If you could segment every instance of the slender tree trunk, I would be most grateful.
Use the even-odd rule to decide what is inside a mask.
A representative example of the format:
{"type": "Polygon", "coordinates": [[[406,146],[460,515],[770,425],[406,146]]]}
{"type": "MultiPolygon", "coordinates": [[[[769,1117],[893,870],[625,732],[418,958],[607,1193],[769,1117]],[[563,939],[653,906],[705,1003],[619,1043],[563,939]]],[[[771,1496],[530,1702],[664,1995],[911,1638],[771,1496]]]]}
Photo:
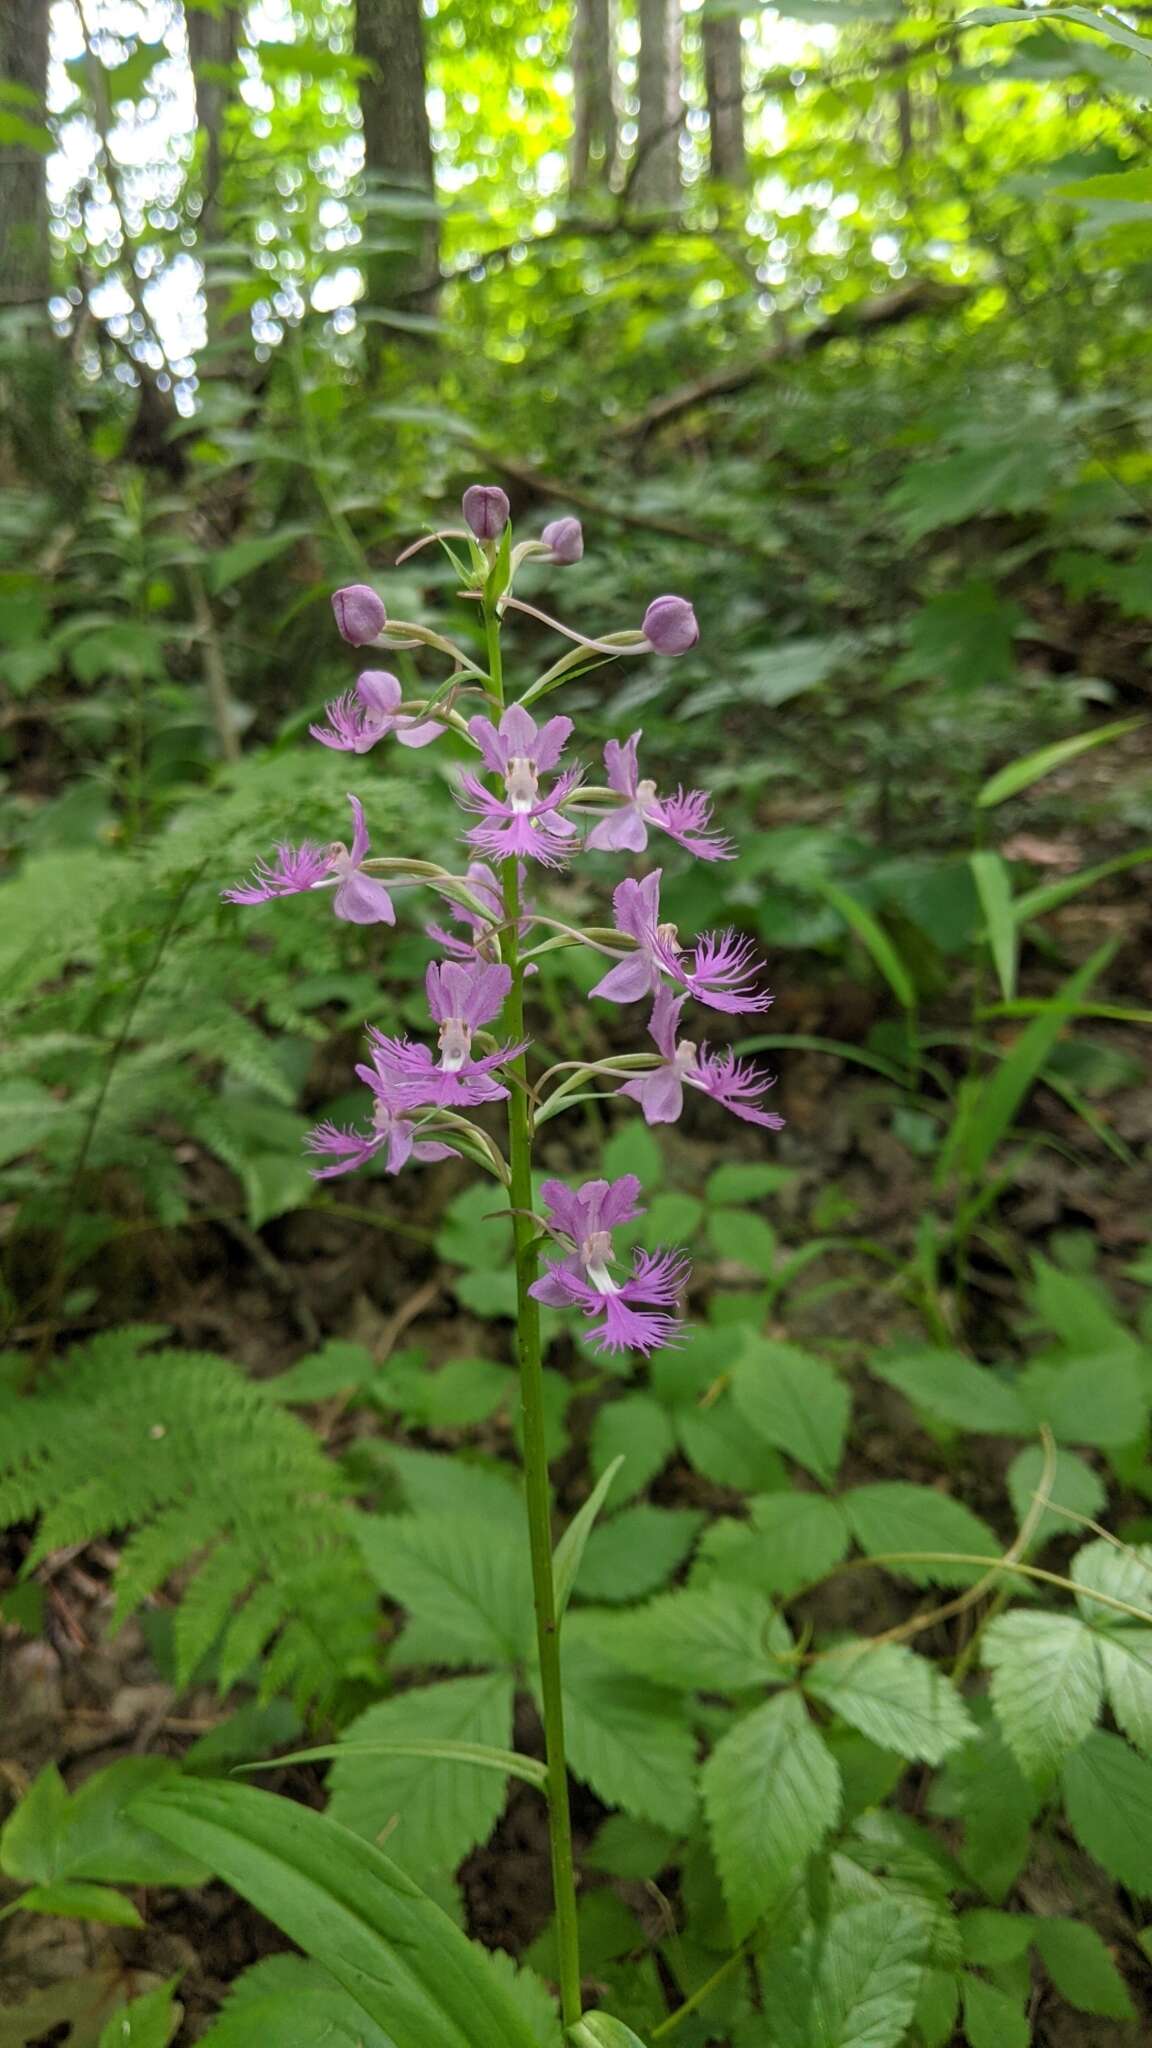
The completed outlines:
{"type": "Polygon", "coordinates": [[[403,211],[403,200],[435,198],[434,158],[428,110],[423,16],[420,0],[356,0],[355,53],[373,67],[360,83],[369,201],[367,238],[402,243],[402,247],[367,259],[368,304],[395,305],[415,296],[427,301],[439,265],[439,230],[435,216],[415,217],[403,211]],[[398,202],[395,214],[386,210],[389,197],[398,202]],[[379,203],[372,219],[374,197],[379,203]]]}
{"type": "Polygon", "coordinates": [[[639,114],[636,163],[629,183],[631,193],[644,205],[675,207],[680,196],[679,139],[682,112],[681,69],[680,0],[638,0],[641,41],[638,71],[639,114]]]}
{"type": "Polygon", "coordinates": [[[237,57],[239,19],[235,7],[226,0],[218,15],[198,8],[186,8],[186,24],[200,140],[198,181],[200,194],[199,233],[202,243],[211,239],[219,200],[221,179],[224,166],[223,126],[231,94],[228,77],[237,57]]]}
{"type": "Polygon", "coordinates": [[[709,122],[710,171],[712,178],[734,185],[743,185],[746,171],[743,94],[743,48],[740,17],[734,14],[712,16],[705,12],[702,28],[706,93],[709,122]]]}
{"type": "Polygon", "coordinates": [[[617,139],[616,116],[613,98],[614,57],[610,0],[576,0],[572,53],[575,92],[574,125],[570,177],[571,191],[579,194],[594,185],[608,186],[616,153],[617,139]]]}
{"type": "MultiPolygon", "coordinates": [[[[50,266],[44,153],[20,143],[0,145],[0,304],[33,303],[48,296],[50,266]]],[[[0,79],[23,92],[6,103],[12,113],[34,128],[44,122],[47,87],[49,22],[48,0],[0,0],[0,79]]]]}

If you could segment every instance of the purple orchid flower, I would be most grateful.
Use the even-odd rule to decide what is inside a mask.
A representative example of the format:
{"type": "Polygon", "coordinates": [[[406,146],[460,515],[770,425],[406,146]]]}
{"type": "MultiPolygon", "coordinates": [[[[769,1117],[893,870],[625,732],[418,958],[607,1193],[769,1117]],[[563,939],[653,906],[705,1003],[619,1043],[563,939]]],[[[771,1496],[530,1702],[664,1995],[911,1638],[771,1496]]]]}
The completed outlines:
{"type": "MultiPolygon", "coordinates": [[[[502,964],[450,961],[430,964],[426,974],[426,988],[431,1015],[440,1025],[438,1037],[440,1057],[437,1062],[430,1048],[407,1039],[388,1038],[374,1029],[369,1032],[376,1074],[401,1107],[428,1105],[457,1109],[506,1098],[509,1090],[492,1078],[493,1071],[525,1049],[524,1044],[503,1046],[481,1059],[472,1059],[472,1033],[498,1016],[511,986],[511,970],[502,964]]],[[[368,1071],[357,1068],[364,1078],[369,1079],[368,1071]]]]}
{"type": "Polygon", "coordinates": [[[581,560],[584,552],[583,532],[581,522],[573,516],[564,516],[545,525],[541,532],[540,539],[550,550],[549,559],[552,563],[560,565],[571,565],[581,560]]]}
{"type": "Polygon", "coordinates": [[[639,778],[637,751],[642,732],[637,730],[626,742],[608,741],[603,752],[609,786],[625,801],[600,821],[589,834],[585,844],[591,850],[643,852],[648,846],[648,825],[656,825],[698,858],[711,861],[734,858],[732,843],[711,828],[711,801],[704,792],[677,790],[674,795],[660,800],[653,780],[639,778]]]}
{"type": "Polygon", "coordinates": [[[357,1072],[367,1080],[374,1096],[372,1127],[368,1132],[339,1127],[327,1120],[319,1124],[305,1137],[306,1148],[330,1163],[309,1169],[316,1180],[330,1179],[356,1169],[383,1151],[387,1173],[394,1175],[411,1159],[428,1163],[456,1156],[451,1146],[417,1137],[417,1126],[403,1113],[378,1073],[369,1068],[358,1067],[357,1072]]]}
{"type": "Polygon", "coordinates": [[[600,1317],[585,1334],[602,1353],[627,1350],[646,1354],[675,1342],[683,1328],[679,1315],[671,1312],[689,1274],[689,1261],[681,1253],[633,1251],[632,1273],[618,1282],[608,1270],[613,1261],[612,1228],[644,1213],[637,1200],[641,1190],[637,1177],[628,1174],[613,1182],[593,1179],[574,1191],[558,1180],[544,1182],[541,1193],[547,1205],[549,1228],[572,1245],[572,1252],[560,1261],[547,1261],[545,1274],[529,1290],[536,1299],[552,1307],[579,1307],[588,1318],[600,1317]]]}
{"type": "Polygon", "coordinates": [[[355,584],[339,589],[333,593],[331,601],[338,629],[342,637],[351,645],[360,646],[368,644],[382,632],[387,623],[386,608],[376,593],[369,585],[355,584]]]}
{"type": "Polygon", "coordinates": [[[422,748],[441,736],[445,727],[437,720],[420,721],[410,715],[399,715],[403,688],[391,672],[368,670],[359,675],[354,691],[344,694],[326,705],[327,726],[313,724],[308,728],[312,736],[332,749],[364,754],[387,734],[394,733],[399,743],[410,748],[422,748]]]}
{"type": "Polygon", "coordinates": [[[648,1125],[678,1121],[683,1108],[685,1086],[693,1087],[744,1120],[775,1131],[784,1128],[784,1118],[754,1106],[774,1083],[774,1078],[728,1050],[715,1054],[706,1046],[677,1038],[679,1020],[687,996],[676,996],[663,983],[656,996],[648,1031],[662,1056],[661,1065],[628,1081],[616,1092],[638,1102],[648,1125]]]}
{"type": "Polygon", "coordinates": [[[547,795],[540,795],[540,775],[555,769],[573,726],[570,718],[553,717],[541,728],[527,711],[516,704],[503,713],[498,728],[481,715],[470,719],[469,732],[481,750],[487,772],[504,778],[505,796],[499,797],[469,772],[462,775],[462,806],[481,815],[484,822],[467,832],[468,842],[493,858],[532,858],[547,866],[562,866],[576,835],[576,827],[560,810],[580,782],[579,770],[561,774],[547,795]]]}
{"type": "Polygon", "coordinates": [[[647,646],[655,652],[667,655],[681,655],[695,645],[700,639],[699,627],[694,610],[689,601],[674,595],[663,595],[652,600],[646,609],[642,629],[647,646]]]}
{"type": "Polygon", "coordinates": [[[339,842],[322,849],[307,841],[300,846],[277,845],[275,865],[259,860],[250,882],[223,892],[224,900],[244,906],[336,884],[333,911],[340,920],[360,924],[395,923],[395,911],[386,886],[364,873],[362,865],[370,846],[360,799],[349,793],[353,816],[353,840],[350,848],[339,842]]]}
{"type": "Polygon", "coordinates": [[[500,486],[476,484],[465,490],[462,501],[462,510],[466,523],[474,535],[482,541],[494,541],[500,538],[509,520],[510,508],[508,496],[500,486]]]}
{"type": "Polygon", "coordinates": [[[635,942],[636,950],[622,958],[590,991],[614,1002],[632,1002],[660,989],[664,975],[707,1007],[732,1014],[763,1011],[770,1006],[772,995],[749,986],[757,968],[753,943],[731,931],[704,934],[689,957],[680,945],[675,924],[660,922],[660,889],[663,872],[657,868],[641,881],[626,879],[614,890],[613,905],[616,928],[635,942]]]}

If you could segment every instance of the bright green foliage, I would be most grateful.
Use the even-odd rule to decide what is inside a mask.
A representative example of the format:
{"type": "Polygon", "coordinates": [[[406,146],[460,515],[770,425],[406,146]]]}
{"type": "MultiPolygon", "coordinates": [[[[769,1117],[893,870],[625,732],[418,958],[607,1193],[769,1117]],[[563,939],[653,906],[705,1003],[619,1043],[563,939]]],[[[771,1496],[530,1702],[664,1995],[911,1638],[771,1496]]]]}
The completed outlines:
{"type": "Polygon", "coordinates": [[[758,1340],[747,1343],[734,1369],[733,1392],[740,1414],[769,1441],[788,1453],[820,1479],[831,1479],[839,1462],[850,1408],[848,1391],[825,1363],[789,1345],[758,1340]]]}
{"type": "Polygon", "coordinates": [[[719,1741],[702,1774],[702,1789],[713,1846],[731,1919],[733,1938],[738,1941],[767,1913],[784,1905],[792,1893],[802,1887],[809,1857],[819,1848],[840,1813],[840,1781],[836,1765],[795,1693],[788,1692],[753,1711],[719,1741]]]}
{"type": "Polygon", "coordinates": [[[858,1905],[834,1916],[827,1925],[783,1957],[774,1957],[766,1978],[767,2010],[773,2041],[783,2048],[898,2048],[915,2009],[922,1971],[923,1931],[916,1917],[887,1904],[858,1905]]]}
{"type": "Polygon", "coordinates": [[[1022,1767],[1029,1776],[1041,1775],[1075,1749],[1096,1722],[1103,1696],[1101,1661],[1092,1633],[1071,1616],[1018,1611],[994,1621],[985,1633],[984,1656],[992,1672],[991,1693],[1000,1727],[1022,1767]]]}
{"type": "Polygon", "coordinates": [[[909,1758],[938,1764],[950,1751],[962,1745],[972,1733],[972,1723],[948,1680],[929,1661],[896,1644],[875,1646],[854,1644],[841,1651],[833,1650],[812,1668],[805,1682],[808,1695],[831,1707],[842,1719],[881,1746],[909,1758]]]}
{"type": "Polygon", "coordinates": [[[179,1568],[196,1562],[175,1627],[176,1676],[184,1684],[211,1653],[219,1682],[226,1690],[263,1656],[262,1689],[329,1698],[376,1665],[372,1591],[358,1557],[336,1470],[307,1429],[236,1368],[210,1355],[146,1348],[156,1333],[125,1328],[73,1352],[62,1370],[22,1404],[4,1438],[0,1520],[9,1523],[39,1518],[32,1563],[64,1545],[84,1542],[130,1526],[117,1574],[116,1620],[124,1621],[179,1568]]]}

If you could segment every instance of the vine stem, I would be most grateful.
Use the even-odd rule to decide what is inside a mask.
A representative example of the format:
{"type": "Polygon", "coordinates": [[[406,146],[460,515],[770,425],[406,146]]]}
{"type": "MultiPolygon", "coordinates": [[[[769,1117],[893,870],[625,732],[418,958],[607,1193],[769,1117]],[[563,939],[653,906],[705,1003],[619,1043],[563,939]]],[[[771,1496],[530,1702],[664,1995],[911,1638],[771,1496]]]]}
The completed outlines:
{"type": "MultiPolygon", "coordinates": [[[[582,2007],[575,1877],[566,1761],[559,1630],[552,1557],[551,1502],[546,1435],[539,1307],[529,1291],[538,1276],[532,1176],[532,1110],[525,1053],[510,1065],[515,1082],[508,1100],[510,1186],[508,1193],[513,1231],[517,1298],[517,1344],[523,1424],[523,1458],[547,1768],[547,1796],[562,2018],[566,2029],[580,2020],[582,2007]]],[[[512,1041],[524,1039],[524,964],[520,959],[519,932],[522,906],[517,859],[501,863],[505,923],[501,938],[501,956],[513,975],[505,1012],[512,1041]]],[[[504,704],[499,622],[493,607],[484,607],[491,692],[496,707],[504,704]]]]}

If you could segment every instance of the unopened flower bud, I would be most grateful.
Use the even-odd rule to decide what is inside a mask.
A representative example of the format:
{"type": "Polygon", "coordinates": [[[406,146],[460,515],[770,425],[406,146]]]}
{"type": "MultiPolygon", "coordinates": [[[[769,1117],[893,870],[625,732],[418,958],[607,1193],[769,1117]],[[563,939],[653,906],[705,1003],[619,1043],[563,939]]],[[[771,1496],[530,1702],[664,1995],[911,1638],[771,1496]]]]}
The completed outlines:
{"type": "Polygon", "coordinates": [[[584,547],[581,522],[573,516],[566,516],[546,524],[541,534],[541,541],[551,549],[551,561],[564,565],[576,563],[582,558],[584,547]]]}
{"type": "Polygon", "coordinates": [[[692,605],[686,600],[676,595],[663,595],[652,600],[645,613],[643,624],[644,637],[652,650],[664,655],[679,655],[689,650],[699,639],[699,627],[692,605]]]}
{"type": "Polygon", "coordinates": [[[499,486],[478,484],[469,487],[464,494],[462,502],[463,515],[469,528],[478,539],[486,541],[498,540],[509,520],[510,506],[506,493],[499,486]]]}
{"type": "Polygon", "coordinates": [[[353,646],[363,646],[373,641],[384,628],[387,616],[384,604],[372,588],[363,584],[355,584],[340,589],[333,594],[332,603],[338,629],[342,637],[353,646]]]}

